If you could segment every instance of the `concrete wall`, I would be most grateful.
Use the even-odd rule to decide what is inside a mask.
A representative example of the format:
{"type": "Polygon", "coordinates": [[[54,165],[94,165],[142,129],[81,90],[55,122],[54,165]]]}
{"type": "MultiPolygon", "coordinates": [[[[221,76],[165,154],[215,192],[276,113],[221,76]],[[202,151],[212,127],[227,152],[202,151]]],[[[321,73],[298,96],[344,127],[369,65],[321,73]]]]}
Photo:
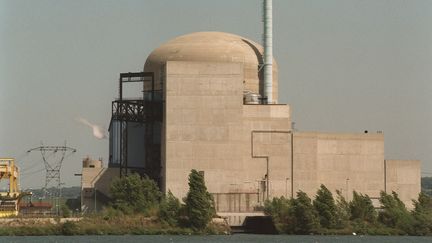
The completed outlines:
{"type": "Polygon", "coordinates": [[[83,212],[94,212],[96,204],[98,210],[102,208],[101,206],[104,200],[109,194],[109,188],[111,183],[113,179],[119,176],[119,168],[93,168],[86,167],[82,168],[81,191],[81,208],[83,212]],[[95,205],[95,197],[96,190],[102,194],[106,196],[104,198],[96,196],[97,201],[95,205]]]}
{"type": "MultiPolygon", "coordinates": [[[[291,111],[289,105],[243,105],[243,95],[245,78],[243,63],[167,61],[160,73],[164,86],[164,120],[161,137],[162,189],[166,193],[169,189],[177,198],[184,198],[188,190],[188,176],[192,168],[203,172],[208,191],[215,195],[216,207],[220,213],[240,213],[233,216],[236,222],[246,214],[251,212],[266,199],[283,196],[292,197],[300,189],[313,198],[321,183],[334,192],[338,190],[350,201],[353,190],[367,194],[376,201],[381,191],[397,191],[408,207],[420,191],[420,161],[411,161],[389,160],[384,163],[384,134],[299,132],[291,133],[291,111]]],[[[84,168],[82,174],[82,205],[92,212],[94,205],[95,188],[104,195],[109,195],[109,186],[113,178],[120,174],[117,168],[84,168]]],[[[142,137],[134,137],[132,142],[143,143],[142,137]]],[[[144,153],[136,157],[136,162],[143,158],[144,153]]]]}
{"type": "Polygon", "coordinates": [[[255,183],[254,189],[259,191],[260,197],[260,202],[268,197],[290,195],[291,189],[289,179],[291,175],[291,128],[290,109],[288,105],[243,105],[243,155],[244,167],[246,168],[244,181],[238,181],[239,187],[246,191],[248,185],[247,182],[251,183],[255,183]],[[267,184],[267,175],[268,177],[268,187],[267,184]]]}
{"type": "Polygon", "coordinates": [[[314,196],[321,183],[334,192],[339,189],[345,197],[349,200],[351,199],[353,190],[366,194],[373,198],[379,197],[380,191],[384,190],[384,138],[383,134],[355,134],[333,133],[303,132],[294,134],[294,192],[301,190],[305,191],[309,196],[314,196]]]}
{"type": "Polygon", "coordinates": [[[258,200],[258,193],[254,192],[250,193],[237,193],[212,193],[214,200],[215,204],[215,208],[217,212],[252,212],[256,210],[256,203],[258,200]]]}
{"type": "Polygon", "coordinates": [[[192,168],[204,172],[206,184],[210,192],[221,195],[216,206],[222,210],[234,210],[238,211],[249,210],[263,201],[267,189],[265,177],[269,171],[270,195],[285,195],[286,185],[286,173],[290,174],[290,136],[289,131],[291,127],[289,106],[285,105],[243,105],[243,73],[242,64],[226,63],[167,62],[166,67],[165,121],[164,128],[165,153],[162,155],[163,161],[165,184],[164,189],[172,191],[175,196],[181,198],[186,195],[188,188],[188,175],[192,168]],[[268,169],[266,158],[253,158],[252,146],[257,156],[263,155],[269,158],[268,169]],[[238,201],[248,202],[248,205],[237,207],[238,201]],[[278,131],[271,134],[261,133],[257,131],[278,131]],[[258,196],[243,196],[245,195],[260,195],[258,196]],[[230,196],[222,195],[227,192],[230,196]]]}
{"type": "Polygon", "coordinates": [[[208,190],[215,195],[218,211],[226,213],[247,213],[268,198],[283,196],[289,197],[301,189],[313,198],[320,185],[324,184],[334,193],[337,189],[350,201],[353,190],[369,195],[376,204],[380,193],[387,188],[395,188],[405,201],[415,197],[419,190],[420,166],[412,162],[391,161],[387,162],[388,179],[387,186],[385,179],[384,150],[384,137],[382,133],[347,133],[291,132],[291,113],[289,105],[243,105],[243,68],[241,63],[191,62],[170,61],[165,64],[165,100],[162,145],[163,191],[171,190],[176,197],[183,198],[188,190],[188,176],[192,168],[203,172],[208,190]]]}
{"type": "Polygon", "coordinates": [[[293,186],[292,196],[295,197],[297,191],[302,190],[310,196],[314,195],[319,185],[318,178],[317,151],[317,145],[318,141],[316,133],[299,133],[297,132],[293,134],[294,147],[293,145],[294,152],[293,159],[293,168],[292,168],[294,172],[291,178],[292,188],[293,186]]]}
{"type": "Polygon", "coordinates": [[[417,199],[419,194],[421,190],[421,168],[420,161],[416,160],[385,160],[386,182],[386,192],[390,194],[393,190],[398,193],[399,197],[405,204],[409,208],[413,208],[412,199],[417,199]]]}
{"type": "Polygon", "coordinates": [[[166,62],[165,101],[164,112],[165,116],[163,144],[165,143],[165,151],[163,165],[165,182],[164,191],[171,190],[176,197],[181,198],[186,195],[188,188],[188,175],[192,168],[204,172],[206,184],[210,192],[226,192],[230,190],[230,186],[241,176],[244,170],[242,163],[242,141],[238,131],[242,129],[243,69],[242,64],[231,63],[166,62]]]}

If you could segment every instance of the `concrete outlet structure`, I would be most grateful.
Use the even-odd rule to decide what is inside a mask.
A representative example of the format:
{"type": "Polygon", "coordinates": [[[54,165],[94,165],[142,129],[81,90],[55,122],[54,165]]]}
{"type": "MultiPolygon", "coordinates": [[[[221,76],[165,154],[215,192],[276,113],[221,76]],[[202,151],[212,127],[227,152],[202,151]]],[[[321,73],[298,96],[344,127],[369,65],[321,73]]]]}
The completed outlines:
{"type": "MultiPolygon", "coordinates": [[[[380,133],[330,133],[293,131],[291,124],[291,110],[288,104],[278,104],[278,65],[273,59],[273,103],[268,105],[263,94],[262,47],[250,40],[231,34],[216,32],[198,32],[175,38],[152,52],[145,63],[144,72],[121,74],[119,99],[113,102],[113,113],[110,129],[110,154],[109,169],[83,167],[83,190],[97,186],[98,190],[109,195],[105,188],[112,177],[134,172],[148,175],[157,181],[164,192],[171,191],[177,198],[183,198],[188,190],[188,175],[193,168],[203,173],[209,191],[214,195],[217,212],[228,217],[231,226],[241,224],[245,215],[257,215],[264,200],[282,196],[293,197],[300,189],[313,197],[322,183],[334,192],[338,189],[349,201],[354,190],[370,196],[377,203],[380,191],[396,191],[408,207],[412,207],[411,200],[417,197],[420,190],[420,162],[414,161],[384,160],[384,135],[380,133]],[[144,83],[138,87],[145,94],[139,99],[126,97],[122,92],[123,84],[134,81],[144,83]]],[[[92,209],[94,201],[83,199],[83,206],[92,209]]]]}

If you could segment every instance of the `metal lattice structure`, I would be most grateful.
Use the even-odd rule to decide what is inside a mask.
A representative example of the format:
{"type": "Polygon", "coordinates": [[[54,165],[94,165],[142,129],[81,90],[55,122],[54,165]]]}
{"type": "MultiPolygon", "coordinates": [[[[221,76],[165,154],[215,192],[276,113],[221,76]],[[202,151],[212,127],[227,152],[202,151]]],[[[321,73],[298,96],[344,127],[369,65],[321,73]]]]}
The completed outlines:
{"type": "Polygon", "coordinates": [[[0,191],[0,218],[4,217],[17,216],[19,209],[19,204],[22,198],[32,194],[28,192],[22,192],[19,187],[18,182],[19,174],[19,170],[15,164],[15,160],[12,158],[0,158],[0,180],[7,180],[9,185],[8,190],[4,191],[0,191]]]}
{"type": "Polygon", "coordinates": [[[45,184],[44,189],[47,190],[49,185],[56,187],[59,191],[61,184],[61,167],[64,160],[70,153],[75,153],[76,149],[70,147],[66,147],[66,142],[64,146],[41,146],[31,149],[27,151],[28,153],[34,151],[40,151],[44,164],[46,172],[45,184]],[[52,155],[60,153],[59,159],[54,159],[52,155]]]}
{"type": "Polygon", "coordinates": [[[119,98],[112,102],[112,115],[110,125],[110,167],[120,167],[120,176],[126,175],[132,171],[143,175],[146,174],[157,181],[160,173],[160,143],[155,142],[155,132],[161,129],[155,127],[162,122],[163,116],[162,83],[155,83],[153,72],[130,72],[120,74],[119,83],[119,98]],[[127,155],[136,154],[128,143],[130,134],[138,131],[130,129],[135,126],[140,126],[144,128],[138,132],[144,141],[140,146],[142,151],[146,151],[144,157],[140,160],[138,165],[127,155]],[[142,83],[142,97],[136,98],[130,98],[124,97],[123,86],[128,83],[142,83]]]}

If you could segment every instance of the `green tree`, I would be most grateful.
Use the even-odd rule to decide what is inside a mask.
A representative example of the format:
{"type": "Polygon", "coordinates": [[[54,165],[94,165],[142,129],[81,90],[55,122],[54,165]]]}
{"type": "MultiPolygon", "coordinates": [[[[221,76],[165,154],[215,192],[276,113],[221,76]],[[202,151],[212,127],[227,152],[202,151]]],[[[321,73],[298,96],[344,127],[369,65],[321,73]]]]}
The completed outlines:
{"type": "Polygon", "coordinates": [[[133,174],[119,178],[114,179],[111,185],[110,190],[113,200],[113,207],[121,211],[126,214],[139,213],[148,213],[150,209],[157,207],[161,199],[162,195],[155,181],[150,179],[146,176],[142,178],[138,174],[134,173],[133,174]]]}
{"type": "Polygon", "coordinates": [[[377,215],[371,200],[369,196],[368,195],[364,195],[355,191],[353,191],[353,200],[349,203],[351,215],[351,219],[355,220],[356,219],[363,221],[368,221],[366,222],[374,223],[376,220],[377,215]]]}
{"type": "Polygon", "coordinates": [[[321,184],[320,188],[317,192],[313,205],[316,210],[318,214],[320,223],[322,227],[328,228],[332,228],[335,227],[336,223],[336,206],[335,201],[331,192],[322,184],[321,184]]]}
{"type": "Polygon", "coordinates": [[[432,197],[424,193],[420,193],[417,201],[413,200],[414,206],[414,212],[423,213],[432,213],[432,197]]]}
{"type": "Polygon", "coordinates": [[[62,204],[60,209],[61,211],[62,216],[65,218],[69,218],[71,215],[71,211],[68,207],[67,205],[63,204],[62,204]]]}
{"type": "Polygon", "coordinates": [[[189,175],[189,191],[185,200],[186,206],[186,210],[189,221],[190,226],[195,229],[200,230],[205,228],[215,214],[214,205],[213,199],[211,195],[207,190],[205,185],[204,178],[199,172],[193,169],[189,175]]]}
{"type": "Polygon", "coordinates": [[[336,198],[336,227],[339,228],[343,228],[348,226],[349,225],[349,221],[351,217],[350,206],[349,204],[343,196],[341,192],[342,191],[336,190],[337,197],[336,198]]]}
{"type": "Polygon", "coordinates": [[[398,194],[394,192],[390,195],[382,191],[380,194],[380,202],[382,205],[378,218],[380,222],[387,226],[392,228],[396,228],[402,230],[406,233],[412,233],[413,229],[412,227],[414,222],[412,216],[406,208],[403,202],[399,199],[398,194]]]}
{"type": "Polygon", "coordinates": [[[61,225],[61,233],[64,235],[75,235],[79,233],[79,228],[77,224],[77,223],[71,221],[67,221],[61,225]]]}
{"type": "Polygon", "coordinates": [[[431,197],[424,193],[420,193],[417,201],[413,201],[414,205],[414,209],[412,213],[413,216],[415,221],[414,224],[414,228],[416,236],[417,235],[428,235],[432,234],[432,197],[431,197]]]}
{"type": "Polygon", "coordinates": [[[295,228],[293,227],[295,224],[295,219],[292,204],[292,200],[282,197],[278,198],[276,197],[271,200],[265,201],[264,208],[264,214],[271,216],[277,230],[281,233],[286,233],[290,234],[294,233],[295,228]]]}
{"type": "Polygon", "coordinates": [[[159,216],[162,220],[166,222],[172,226],[174,226],[178,225],[178,220],[181,207],[181,204],[179,200],[173,195],[171,191],[169,191],[167,195],[163,198],[161,203],[160,205],[159,216]]]}
{"type": "Polygon", "coordinates": [[[295,233],[303,234],[312,233],[317,231],[319,227],[319,223],[318,216],[315,209],[312,204],[311,200],[305,192],[299,191],[297,194],[297,198],[292,201],[293,211],[295,218],[295,233]]]}

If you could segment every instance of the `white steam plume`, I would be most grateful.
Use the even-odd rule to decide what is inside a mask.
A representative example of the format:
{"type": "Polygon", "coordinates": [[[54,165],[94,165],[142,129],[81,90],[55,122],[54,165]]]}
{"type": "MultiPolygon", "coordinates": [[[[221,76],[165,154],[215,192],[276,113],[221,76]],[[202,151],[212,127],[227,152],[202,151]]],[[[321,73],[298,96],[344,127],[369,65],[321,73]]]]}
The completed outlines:
{"type": "Polygon", "coordinates": [[[105,129],[98,125],[90,123],[87,119],[79,117],[79,118],[74,119],[78,122],[91,128],[92,128],[93,136],[99,139],[106,139],[107,137],[105,129]]]}

